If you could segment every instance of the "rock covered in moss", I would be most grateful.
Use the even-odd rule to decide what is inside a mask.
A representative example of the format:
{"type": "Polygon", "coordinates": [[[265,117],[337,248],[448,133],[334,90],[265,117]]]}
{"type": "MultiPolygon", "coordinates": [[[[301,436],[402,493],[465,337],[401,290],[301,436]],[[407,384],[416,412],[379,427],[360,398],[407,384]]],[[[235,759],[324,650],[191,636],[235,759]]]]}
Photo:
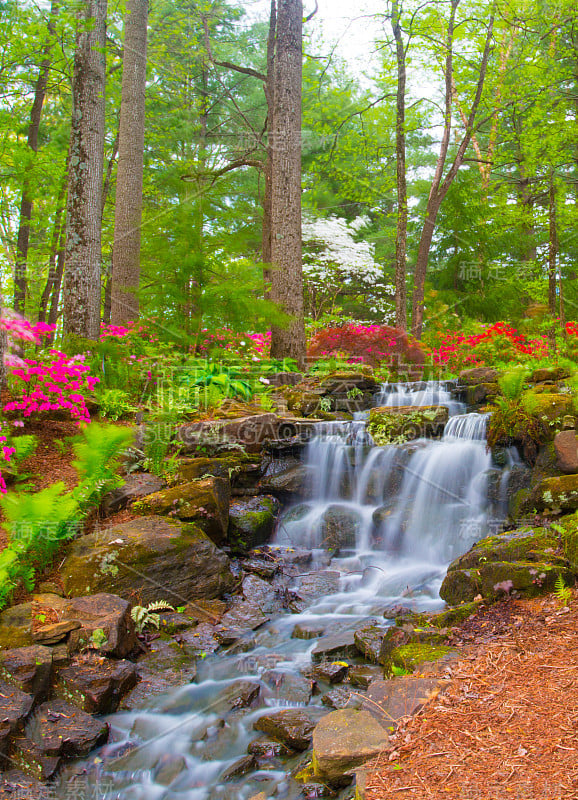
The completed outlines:
{"type": "Polygon", "coordinates": [[[155,514],[168,515],[183,520],[194,522],[218,545],[225,544],[227,535],[229,518],[230,483],[228,478],[206,477],[185,484],[181,484],[147,496],[136,503],[133,507],[136,512],[145,515],[155,514]]]}
{"type": "Polygon", "coordinates": [[[368,430],[377,445],[383,446],[388,444],[404,442],[422,438],[440,436],[449,417],[449,412],[446,406],[426,406],[420,407],[400,406],[398,407],[383,407],[371,409],[368,430]]]}
{"type": "Polygon", "coordinates": [[[495,384],[499,376],[499,372],[493,368],[487,367],[477,367],[464,370],[459,374],[459,384],[476,385],[486,383],[495,384]]]}
{"type": "Polygon", "coordinates": [[[535,370],[530,377],[530,381],[533,383],[538,383],[550,381],[554,382],[566,378],[570,376],[570,370],[565,367],[556,367],[554,368],[540,368],[535,370]]]}
{"type": "Polygon", "coordinates": [[[447,603],[452,606],[473,601],[481,593],[481,583],[479,570],[473,569],[455,569],[448,572],[445,578],[440,589],[440,597],[447,603]]]}
{"type": "Polygon", "coordinates": [[[567,511],[575,511],[578,507],[578,475],[563,475],[565,476],[547,478],[542,480],[532,495],[538,510],[553,509],[567,511]]]}
{"type": "Polygon", "coordinates": [[[267,494],[246,499],[236,499],[231,503],[229,511],[229,522],[228,541],[235,551],[245,552],[268,542],[272,536],[280,509],[280,502],[274,497],[267,494]]]}
{"type": "Polygon", "coordinates": [[[558,554],[560,549],[557,533],[549,528],[523,528],[513,531],[508,531],[501,534],[483,539],[474,545],[468,552],[452,562],[448,570],[475,568],[489,562],[505,561],[509,562],[522,561],[541,562],[548,561],[555,563],[565,564],[563,556],[558,554]]]}
{"type": "Polygon", "coordinates": [[[453,652],[452,648],[441,644],[436,644],[421,642],[412,642],[394,649],[391,654],[391,668],[396,667],[407,672],[412,672],[424,664],[438,661],[453,652]]]}
{"type": "Polygon", "coordinates": [[[163,599],[180,606],[185,600],[198,598],[213,599],[232,589],[234,582],[229,560],[196,525],[149,515],[80,538],[73,542],[61,570],[66,593],[77,595],[86,595],[96,591],[107,591],[127,597],[139,597],[142,604],[163,599]]]}
{"type": "Polygon", "coordinates": [[[180,427],[177,433],[177,439],[182,445],[185,452],[194,452],[200,447],[206,446],[226,448],[231,445],[241,446],[249,453],[259,453],[267,441],[288,439],[296,435],[296,427],[293,423],[272,413],[265,413],[224,420],[208,420],[185,424],[180,427]]]}

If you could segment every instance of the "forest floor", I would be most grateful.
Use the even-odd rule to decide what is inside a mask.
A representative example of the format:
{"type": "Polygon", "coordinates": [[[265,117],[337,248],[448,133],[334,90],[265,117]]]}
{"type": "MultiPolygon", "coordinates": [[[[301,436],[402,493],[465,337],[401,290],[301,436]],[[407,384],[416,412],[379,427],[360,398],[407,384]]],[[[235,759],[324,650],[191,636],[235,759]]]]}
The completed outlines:
{"type": "Polygon", "coordinates": [[[507,600],[481,610],[460,627],[456,639],[465,652],[453,665],[448,689],[397,729],[391,740],[391,746],[371,767],[376,769],[368,776],[366,800],[398,800],[403,797],[421,800],[502,800],[509,797],[518,800],[578,800],[578,592],[567,607],[554,595],[531,600],[507,600]]]}

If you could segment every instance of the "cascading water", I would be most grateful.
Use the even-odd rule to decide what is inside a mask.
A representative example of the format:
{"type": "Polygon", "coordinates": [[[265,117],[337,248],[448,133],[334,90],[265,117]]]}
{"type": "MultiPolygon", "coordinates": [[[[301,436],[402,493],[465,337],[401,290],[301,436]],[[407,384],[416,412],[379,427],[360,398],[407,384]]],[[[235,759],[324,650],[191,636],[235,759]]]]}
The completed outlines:
{"type": "MultiPolygon", "coordinates": [[[[440,441],[421,439],[400,446],[374,447],[361,419],[350,423],[319,423],[307,448],[305,460],[311,477],[307,500],[288,509],[278,527],[276,545],[281,553],[303,548],[315,551],[316,559],[302,570],[334,577],[333,592],[316,594],[301,613],[280,612],[233,653],[226,650],[199,663],[197,681],[149,701],[147,708],[111,716],[114,743],[97,753],[98,758],[75,767],[112,786],[98,797],[107,800],[246,800],[259,792],[290,800],[302,797],[299,786],[287,775],[296,762],[272,760],[231,783],[223,783],[224,772],[247,752],[247,745],[256,735],[251,726],[259,716],[287,706],[288,700],[272,690],[263,671],[272,668],[296,679],[310,662],[314,642],[290,637],[296,624],[314,626],[327,632],[353,630],[370,617],[399,604],[426,611],[440,608],[439,588],[449,562],[487,533],[492,508],[488,500],[487,477],[492,461],[485,444],[486,415],[458,413],[464,408],[452,399],[447,384],[387,386],[377,400],[377,405],[447,404],[452,415],[440,441]],[[241,677],[261,685],[260,708],[222,716],[218,699],[241,677]],[[168,784],[158,776],[169,758],[180,763],[168,784]]],[[[315,696],[308,703],[320,703],[315,696]]]]}

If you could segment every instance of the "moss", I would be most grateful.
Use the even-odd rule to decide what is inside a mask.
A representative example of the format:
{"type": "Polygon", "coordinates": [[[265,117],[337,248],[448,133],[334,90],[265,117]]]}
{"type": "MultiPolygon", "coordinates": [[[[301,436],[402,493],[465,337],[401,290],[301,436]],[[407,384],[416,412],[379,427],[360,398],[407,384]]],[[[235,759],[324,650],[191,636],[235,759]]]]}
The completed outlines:
{"type": "Polygon", "coordinates": [[[565,517],[559,522],[562,530],[562,545],[565,556],[574,572],[578,574],[578,514],[574,514],[565,517]]]}
{"type": "Polygon", "coordinates": [[[480,593],[481,587],[479,570],[473,569],[455,569],[448,572],[444,580],[440,589],[440,596],[450,605],[457,606],[464,602],[471,602],[480,593]]]}
{"type": "Polygon", "coordinates": [[[507,532],[481,540],[467,553],[455,561],[450,565],[449,570],[479,567],[485,563],[501,561],[510,562],[520,561],[541,562],[547,562],[552,560],[559,549],[558,537],[553,531],[543,528],[523,528],[512,532],[507,532]]]}
{"type": "Polygon", "coordinates": [[[423,643],[412,643],[398,647],[391,654],[392,665],[405,670],[413,670],[421,664],[439,660],[453,650],[448,646],[423,643]]]}
{"type": "Polygon", "coordinates": [[[534,597],[554,590],[556,581],[559,575],[567,582],[571,582],[573,578],[571,571],[562,566],[549,563],[523,562],[510,563],[506,562],[497,562],[484,565],[480,570],[482,593],[484,598],[495,599],[514,591],[528,597],[534,597]]]}
{"type": "Polygon", "coordinates": [[[371,409],[368,430],[374,441],[379,446],[384,446],[390,444],[398,444],[424,437],[441,435],[444,426],[448,419],[448,409],[440,406],[426,406],[417,408],[403,407],[386,407],[371,409]]]}
{"type": "Polygon", "coordinates": [[[542,510],[546,508],[570,511],[575,511],[578,507],[578,475],[566,475],[558,477],[552,477],[542,480],[534,492],[534,498],[537,509],[542,510]]]}
{"type": "Polygon", "coordinates": [[[430,618],[430,624],[438,628],[445,628],[457,625],[469,618],[472,614],[476,613],[479,607],[479,602],[472,601],[447,610],[430,618]]]}

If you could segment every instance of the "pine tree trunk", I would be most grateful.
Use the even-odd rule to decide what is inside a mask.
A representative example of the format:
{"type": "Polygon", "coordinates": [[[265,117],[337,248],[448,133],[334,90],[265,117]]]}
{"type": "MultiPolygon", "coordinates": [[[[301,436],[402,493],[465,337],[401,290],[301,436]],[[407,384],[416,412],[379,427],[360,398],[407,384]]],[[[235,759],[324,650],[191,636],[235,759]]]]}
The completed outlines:
{"type": "Polygon", "coordinates": [[[139,318],[139,294],[140,264],[145,116],[146,66],[148,9],[148,0],[128,0],[125,27],[121,105],[119,136],[119,151],[115,213],[115,224],[112,262],[111,323],[118,326],[139,318]]]}
{"type": "Polygon", "coordinates": [[[396,326],[405,331],[407,326],[406,254],[407,250],[407,235],[408,213],[406,166],[405,102],[406,86],[406,66],[405,49],[401,33],[400,22],[400,12],[398,0],[392,0],[392,12],[391,23],[396,45],[397,79],[396,118],[396,167],[397,213],[395,284],[396,326]]]}
{"type": "MultiPolygon", "coordinates": [[[[262,259],[264,266],[264,274],[263,272],[265,297],[270,296],[271,270],[271,224],[272,174],[271,149],[267,146],[263,171],[265,185],[263,199],[262,246],[262,259]]],[[[275,63],[275,54],[277,23],[277,7],[276,0],[271,0],[270,19],[267,48],[267,78],[264,84],[265,95],[268,109],[267,120],[269,131],[273,130],[275,63]]]]}
{"type": "MultiPolygon", "coordinates": [[[[27,263],[33,207],[33,199],[31,194],[29,168],[34,164],[32,160],[26,169],[23,184],[21,200],[17,241],[14,280],[14,309],[21,314],[25,313],[27,290],[27,263]]],[[[38,148],[38,138],[43,107],[51,63],[51,51],[55,32],[54,21],[59,9],[58,0],[52,0],[48,25],[49,38],[43,49],[43,59],[41,63],[35,87],[35,93],[30,118],[27,143],[30,150],[36,155],[38,148]]]]}
{"type": "Polygon", "coordinates": [[[65,208],[65,200],[67,180],[65,175],[59,191],[50,251],[48,277],[41,298],[39,313],[39,322],[46,322],[48,311],[48,306],[50,298],[53,292],[56,281],[57,262],[61,240],[61,235],[64,221],[63,219],[65,208]]]}
{"type": "Polygon", "coordinates": [[[305,339],[302,259],[301,180],[301,127],[303,0],[279,0],[278,6],[274,90],[274,110],[270,141],[272,171],[271,194],[271,258],[272,264],[271,299],[293,318],[288,328],[273,327],[272,333],[271,354],[273,358],[294,358],[302,368],[305,364],[306,344],[305,339]]]}
{"type": "Polygon", "coordinates": [[[73,106],[70,149],[65,268],[64,333],[94,339],[99,337],[101,294],[101,217],[105,124],[105,44],[107,0],[85,0],[80,16],[74,65],[73,86],[73,106]]]}

